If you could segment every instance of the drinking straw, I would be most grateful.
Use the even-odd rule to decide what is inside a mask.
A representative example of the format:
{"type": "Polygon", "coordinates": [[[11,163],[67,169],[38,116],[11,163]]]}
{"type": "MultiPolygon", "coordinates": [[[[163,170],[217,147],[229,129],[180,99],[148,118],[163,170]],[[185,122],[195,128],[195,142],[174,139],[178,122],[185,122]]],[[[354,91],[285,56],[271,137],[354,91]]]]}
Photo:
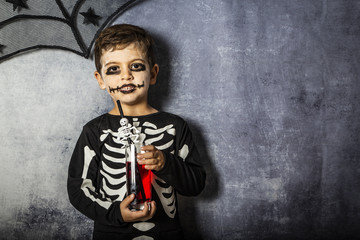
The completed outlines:
{"type": "Polygon", "coordinates": [[[120,114],[121,118],[124,118],[124,114],[121,106],[120,100],[117,100],[117,104],[120,114]]]}

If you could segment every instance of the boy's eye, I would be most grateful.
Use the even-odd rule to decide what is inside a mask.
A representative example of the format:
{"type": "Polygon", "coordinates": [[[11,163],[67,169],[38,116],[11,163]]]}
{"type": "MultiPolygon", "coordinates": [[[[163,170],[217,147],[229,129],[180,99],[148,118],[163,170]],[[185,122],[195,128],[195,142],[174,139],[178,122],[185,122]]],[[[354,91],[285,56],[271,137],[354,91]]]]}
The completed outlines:
{"type": "Polygon", "coordinates": [[[130,69],[133,71],[144,71],[146,69],[144,64],[138,63],[133,63],[132,65],[131,63],[130,69]]]}
{"type": "Polygon", "coordinates": [[[112,66],[108,68],[106,72],[107,75],[116,74],[120,73],[120,68],[117,66],[112,66]]]}

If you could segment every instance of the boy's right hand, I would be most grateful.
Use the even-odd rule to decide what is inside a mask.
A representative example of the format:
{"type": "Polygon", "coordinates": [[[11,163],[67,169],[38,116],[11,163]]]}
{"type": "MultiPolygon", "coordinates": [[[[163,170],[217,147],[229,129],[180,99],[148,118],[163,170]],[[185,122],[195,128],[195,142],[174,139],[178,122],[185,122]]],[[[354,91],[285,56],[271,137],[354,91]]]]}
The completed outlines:
{"type": "Polygon", "coordinates": [[[156,205],[155,201],[151,201],[151,209],[149,212],[149,208],[148,204],[144,204],[144,209],[140,211],[131,211],[129,208],[130,203],[134,200],[135,196],[136,195],[132,194],[128,196],[121,202],[120,207],[121,214],[124,221],[125,222],[129,222],[146,221],[152,218],[156,211],[156,205]]]}

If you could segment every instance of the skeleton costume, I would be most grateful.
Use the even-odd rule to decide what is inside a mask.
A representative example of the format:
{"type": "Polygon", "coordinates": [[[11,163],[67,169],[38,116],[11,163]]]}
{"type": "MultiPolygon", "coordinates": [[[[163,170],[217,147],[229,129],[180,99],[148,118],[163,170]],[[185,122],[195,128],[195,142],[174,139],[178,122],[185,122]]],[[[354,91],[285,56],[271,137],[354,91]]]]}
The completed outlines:
{"type": "Polygon", "coordinates": [[[177,193],[187,196],[193,196],[199,194],[205,186],[205,173],[199,162],[199,155],[192,139],[191,133],[185,121],[176,115],[164,112],[158,112],[150,115],[135,117],[126,117],[130,125],[120,125],[120,117],[106,113],[94,119],[85,125],[76,145],[70,162],[68,176],[68,192],[70,201],[81,213],[94,220],[94,239],[181,239],[182,234],[177,211],[177,193]],[[152,219],[145,222],[127,223],[123,221],[120,210],[120,203],[126,196],[126,169],[124,141],[119,137],[121,128],[125,126],[138,134],[138,140],[144,145],[153,145],[164,153],[166,160],[164,168],[159,171],[153,171],[154,175],[152,183],[152,197],[156,204],[156,212],[152,219]]]}

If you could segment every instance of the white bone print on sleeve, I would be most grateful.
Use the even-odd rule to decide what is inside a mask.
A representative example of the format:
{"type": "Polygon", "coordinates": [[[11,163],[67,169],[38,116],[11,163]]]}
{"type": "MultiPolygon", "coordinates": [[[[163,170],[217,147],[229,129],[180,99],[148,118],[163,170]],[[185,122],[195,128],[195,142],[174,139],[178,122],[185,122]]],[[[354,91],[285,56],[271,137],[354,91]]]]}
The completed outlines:
{"type": "Polygon", "coordinates": [[[87,197],[96,202],[101,206],[108,210],[109,206],[110,208],[111,202],[102,200],[94,197],[90,192],[90,191],[95,192],[95,188],[93,185],[91,180],[86,178],[91,161],[95,155],[95,151],[91,150],[88,146],[84,146],[84,166],[82,176],[83,181],[81,187],[81,189],[87,197]]]}
{"type": "MultiPolygon", "coordinates": [[[[160,198],[161,201],[164,209],[166,213],[169,217],[174,218],[174,217],[176,213],[176,200],[173,187],[172,187],[160,178],[154,175],[154,179],[153,184],[155,190],[160,198]]],[[[185,161],[186,157],[188,156],[189,150],[188,146],[185,144],[180,150],[178,155],[185,161]]],[[[174,154],[174,151],[172,151],[171,154],[174,154]]]]}
{"type": "Polygon", "coordinates": [[[170,218],[174,218],[176,213],[176,201],[175,196],[174,189],[163,180],[160,178],[154,175],[154,179],[152,183],[153,186],[158,195],[163,207],[165,212],[170,218]]]}

